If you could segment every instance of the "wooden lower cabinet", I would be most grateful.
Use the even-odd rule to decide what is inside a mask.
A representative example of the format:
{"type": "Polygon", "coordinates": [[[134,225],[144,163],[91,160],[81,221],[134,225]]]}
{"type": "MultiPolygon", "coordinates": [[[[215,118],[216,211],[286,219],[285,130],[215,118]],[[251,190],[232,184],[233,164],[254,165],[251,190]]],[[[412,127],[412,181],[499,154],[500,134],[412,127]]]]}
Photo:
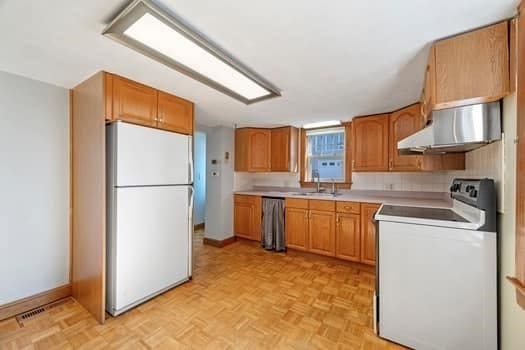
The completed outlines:
{"type": "Polygon", "coordinates": [[[290,248],[301,250],[305,251],[308,250],[308,230],[309,228],[308,209],[298,208],[286,208],[285,215],[285,228],[286,246],[290,248]]]}
{"type": "Polygon", "coordinates": [[[309,252],[331,256],[335,256],[335,212],[315,210],[309,210],[309,252]]]}
{"type": "Polygon", "coordinates": [[[375,224],[372,220],[374,215],[379,208],[381,204],[376,204],[362,203],[361,206],[361,262],[371,265],[375,265],[376,259],[376,229],[375,224]]]}
{"type": "Polygon", "coordinates": [[[335,256],[342,259],[359,262],[361,259],[361,249],[360,245],[361,239],[360,215],[356,214],[340,213],[336,213],[336,247],[335,256]]]}
{"type": "Polygon", "coordinates": [[[260,196],[240,195],[234,195],[234,234],[239,237],[259,241],[261,238],[262,200],[260,196]]]}

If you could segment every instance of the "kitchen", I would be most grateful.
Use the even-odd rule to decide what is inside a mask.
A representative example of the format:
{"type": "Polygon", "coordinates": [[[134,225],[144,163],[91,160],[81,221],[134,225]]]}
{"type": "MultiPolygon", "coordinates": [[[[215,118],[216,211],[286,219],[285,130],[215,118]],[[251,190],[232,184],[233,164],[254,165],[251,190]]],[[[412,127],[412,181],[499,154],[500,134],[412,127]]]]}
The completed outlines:
{"type": "Polygon", "coordinates": [[[523,349],[525,257],[522,251],[523,199],[521,138],[522,134],[525,27],[516,1],[500,3],[465,1],[445,16],[436,4],[378,5],[291,3],[278,12],[279,4],[242,4],[233,0],[221,8],[200,3],[96,1],[75,8],[65,2],[50,7],[6,0],[0,6],[6,52],[0,66],[2,160],[4,164],[0,256],[0,348],[148,347],[231,348],[348,348],[523,349]],[[178,37],[148,42],[140,25],[156,30],[154,18],[180,31],[253,84],[246,95],[193,67],[197,55],[171,59],[168,42],[177,43],[178,37]],[[398,25],[389,32],[360,19],[359,11],[398,25]],[[436,16],[405,18],[405,10],[426,13],[430,5],[436,16]],[[34,30],[30,34],[14,25],[25,15],[34,30]],[[313,45],[331,62],[329,68],[318,55],[304,55],[313,45]],[[118,242],[121,232],[136,234],[128,246],[118,242]],[[275,16],[275,28],[255,28],[249,23],[267,23],[275,16]],[[195,145],[197,132],[206,136],[205,147],[195,145]],[[205,187],[205,198],[197,198],[198,183],[205,187]],[[356,30],[341,13],[351,13],[356,30]],[[255,38],[238,31],[248,27],[255,38]],[[205,166],[197,166],[197,158],[205,158],[205,166]],[[205,215],[196,215],[197,207],[205,208],[205,215]],[[293,18],[294,29],[283,30],[293,18]],[[258,49],[251,40],[271,50],[258,49]],[[297,39],[310,36],[309,44],[297,39]],[[424,18],[432,23],[425,31],[424,18]]]}

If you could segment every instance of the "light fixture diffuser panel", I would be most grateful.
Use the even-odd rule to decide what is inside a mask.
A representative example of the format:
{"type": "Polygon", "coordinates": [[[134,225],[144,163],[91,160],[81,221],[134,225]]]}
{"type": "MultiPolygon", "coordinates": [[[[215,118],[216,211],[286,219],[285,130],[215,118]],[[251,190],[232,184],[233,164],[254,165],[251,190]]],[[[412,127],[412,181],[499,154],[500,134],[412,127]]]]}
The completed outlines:
{"type": "Polygon", "coordinates": [[[247,104],[274,97],[281,96],[279,90],[222,51],[198,34],[148,0],[139,0],[133,2],[117,16],[106,29],[103,34],[108,36],[158,61],[247,104]]]}

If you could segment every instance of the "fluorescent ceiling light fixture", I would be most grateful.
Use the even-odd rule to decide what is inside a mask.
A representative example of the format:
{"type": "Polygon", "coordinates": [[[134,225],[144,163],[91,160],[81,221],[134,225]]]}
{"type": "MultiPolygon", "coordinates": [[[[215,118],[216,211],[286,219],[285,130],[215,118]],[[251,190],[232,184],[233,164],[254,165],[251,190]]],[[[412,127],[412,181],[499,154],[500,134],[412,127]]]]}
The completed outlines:
{"type": "Polygon", "coordinates": [[[279,90],[198,33],[157,5],[149,0],[135,0],[128,6],[108,25],[103,34],[141,53],[247,104],[256,102],[281,95],[279,90]]]}
{"type": "Polygon", "coordinates": [[[310,123],[303,125],[303,128],[306,129],[321,128],[325,127],[336,126],[341,125],[341,121],[337,120],[333,120],[329,121],[325,121],[310,123]]]}

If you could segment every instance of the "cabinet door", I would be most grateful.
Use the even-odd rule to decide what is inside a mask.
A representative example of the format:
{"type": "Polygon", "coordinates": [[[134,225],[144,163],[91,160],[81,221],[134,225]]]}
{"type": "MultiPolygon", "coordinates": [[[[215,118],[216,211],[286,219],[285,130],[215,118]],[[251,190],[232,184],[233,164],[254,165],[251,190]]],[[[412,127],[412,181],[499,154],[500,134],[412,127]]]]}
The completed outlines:
{"type": "Polygon", "coordinates": [[[271,172],[296,172],[298,168],[297,164],[298,154],[298,132],[297,128],[291,127],[285,127],[281,128],[277,128],[271,129],[271,172]]]}
{"type": "Polygon", "coordinates": [[[389,114],[355,118],[352,122],[352,144],[353,166],[353,171],[388,171],[388,152],[389,144],[388,140],[389,134],[388,130],[389,124],[389,114]]]}
{"type": "Polygon", "coordinates": [[[269,172],[271,169],[270,159],[271,149],[271,135],[269,129],[250,129],[248,136],[248,151],[249,149],[248,157],[249,163],[248,171],[257,172],[269,172]]]}
{"type": "Polygon", "coordinates": [[[285,223],[286,245],[287,247],[302,250],[308,250],[308,209],[288,208],[287,206],[285,214],[285,223]]]}
{"type": "Polygon", "coordinates": [[[243,238],[252,239],[253,235],[252,228],[253,228],[254,214],[255,212],[253,204],[248,202],[234,202],[234,233],[235,235],[243,238]]]}
{"type": "Polygon", "coordinates": [[[118,76],[113,76],[113,119],[126,121],[137,124],[148,126],[156,127],[157,123],[157,90],[118,76]]]}
{"type": "Polygon", "coordinates": [[[249,156],[248,142],[249,130],[245,129],[235,129],[235,137],[234,170],[237,172],[244,172],[248,171],[248,154],[249,156]]]}
{"type": "Polygon", "coordinates": [[[335,212],[331,212],[314,210],[310,210],[309,215],[310,216],[309,223],[309,251],[314,253],[331,256],[335,256],[335,212]]]}
{"type": "Polygon", "coordinates": [[[502,22],[487,27],[436,42],[435,47],[436,81],[436,108],[445,108],[454,106],[498,100],[510,91],[509,73],[508,22],[502,22]]]}
{"type": "Polygon", "coordinates": [[[158,92],[158,127],[167,130],[189,135],[193,134],[193,103],[183,99],[163,92],[158,92]]]}
{"type": "Polygon", "coordinates": [[[381,206],[377,204],[361,204],[361,262],[372,265],[375,265],[376,257],[376,229],[375,225],[372,220],[375,213],[379,208],[381,206]]]}
{"type": "Polygon", "coordinates": [[[423,119],[420,114],[420,104],[415,104],[393,113],[390,115],[389,138],[390,145],[389,150],[389,171],[416,171],[420,169],[421,161],[421,156],[417,155],[399,155],[397,147],[397,142],[422,129],[424,125],[423,123],[423,119]]]}
{"type": "Polygon", "coordinates": [[[336,257],[347,260],[354,261],[360,261],[361,254],[360,253],[361,249],[360,242],[360,215],[342,213],[338,213],[336,220],[336,257]]]}
{"type": "Polygon", "coordinates": [[[261,237],[262,205],[262,198],[258,196],[254,196],[234,195],[234,234],[237,236],[248,239],[260,241],[261,237]]]}

